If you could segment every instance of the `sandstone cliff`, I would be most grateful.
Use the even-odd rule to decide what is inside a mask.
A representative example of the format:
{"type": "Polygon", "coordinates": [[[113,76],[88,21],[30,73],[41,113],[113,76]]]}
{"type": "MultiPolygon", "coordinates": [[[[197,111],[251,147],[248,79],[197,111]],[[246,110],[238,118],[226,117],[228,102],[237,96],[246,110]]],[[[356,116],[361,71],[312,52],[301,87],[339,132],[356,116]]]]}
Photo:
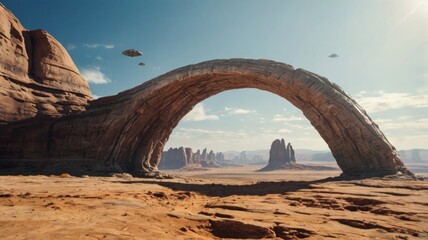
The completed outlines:
{"type": "Polygon", "coordinates": [[[68,53],[63,46],[44,30],[36,30],[30,31],[25,29],[14,15],[0,3],[0,124],[38,117],[58,117],[85,110],[92,97],[87,81],[83,79],[68,53]]]}

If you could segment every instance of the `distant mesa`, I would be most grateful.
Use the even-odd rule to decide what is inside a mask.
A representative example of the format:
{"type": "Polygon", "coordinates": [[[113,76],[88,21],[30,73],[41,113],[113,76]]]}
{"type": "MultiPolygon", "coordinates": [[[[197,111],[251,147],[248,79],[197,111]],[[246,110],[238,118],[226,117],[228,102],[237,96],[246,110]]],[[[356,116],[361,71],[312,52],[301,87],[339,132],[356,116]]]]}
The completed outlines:
{"type": "Polygon", "coordinates": [[[292,143],[288,143],[286,147],[284,139],[277,139],[272,142],[271,148],[269,154],[269,161],[267,165],[263,168],[257,171],[269,171],[283,169],[309,170],[335,170],[335,168],[323,166],[317,166],[298,164],[296,162],[295,152],[291,144],[292,143]]]}
{"type": "Polygon", "coordinates": [[[187,147],[181,147],[177,148],[171,148],[163,152],[158,167],[160,169],[178,169],[199,170],[207,168],[216,168],[228,166],[241,166],[233,163],[231,161],[225,160],[224,154],[221,152],[214,153],[213,150],[208,151],[207,148],[203,149],[202,152],[199,150],[193,153],[192,148],[187,147]]]}
{"type": "Polygon", "coordinates": [[[426,149],[411,149],[407,150],[400,150],[399,153],[404,162],[409,163],[428,163],[428,150],[426,149]]]}
{"type": "Polygon", "coordinates": [[[135,49],[126,49],[128,50],[124,50],[122,53],[123,55],[131,57],[135,57],[142,56],[143,54],[143,53],[135,49]]]}

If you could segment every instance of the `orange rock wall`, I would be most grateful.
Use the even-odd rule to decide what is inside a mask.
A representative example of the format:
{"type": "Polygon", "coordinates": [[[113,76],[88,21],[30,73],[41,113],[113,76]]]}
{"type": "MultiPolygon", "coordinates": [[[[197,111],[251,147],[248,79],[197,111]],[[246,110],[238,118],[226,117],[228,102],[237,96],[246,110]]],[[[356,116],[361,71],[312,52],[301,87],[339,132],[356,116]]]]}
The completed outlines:
{"type": "Polygon", "coordinates": [[[38,30],[30,31],[26,30],[12,13],[0,4],[0,113],[0,124],[22,120],[41,116],[58,117],[85,110],[92,97],[87,81],[81,77],[79,71],[63,46],[44,30],[38,30]]]}

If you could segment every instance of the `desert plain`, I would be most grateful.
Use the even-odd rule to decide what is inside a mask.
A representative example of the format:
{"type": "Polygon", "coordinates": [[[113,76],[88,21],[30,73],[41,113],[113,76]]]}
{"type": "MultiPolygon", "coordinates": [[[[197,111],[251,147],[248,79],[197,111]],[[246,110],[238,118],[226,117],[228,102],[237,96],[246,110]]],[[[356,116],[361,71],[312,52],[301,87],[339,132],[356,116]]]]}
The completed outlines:
{"type": "Polygon", "coordinates": [[[249,166],[192,171],[166,171],[174,179],[157,179],[135,178],[127,174],[116,174],[110,177],[90,176],[73,176],[67,173],[52,175],[0,175],[0,239],[428,239],[428,183],[424,181],[370,178],[357,180],[340,180],[340,171],[281,170],[269,172],[256,172],[259,166],[249,166]]]}

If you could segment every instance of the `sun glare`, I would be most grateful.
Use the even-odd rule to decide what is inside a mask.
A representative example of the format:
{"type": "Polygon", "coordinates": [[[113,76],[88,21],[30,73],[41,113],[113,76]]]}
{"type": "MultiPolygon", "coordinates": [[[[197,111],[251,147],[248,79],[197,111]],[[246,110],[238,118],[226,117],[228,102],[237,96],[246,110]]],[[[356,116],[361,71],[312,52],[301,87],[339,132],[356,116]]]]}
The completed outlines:
{"type": "Polygon", "coordinates": [[[428,1],[424,0],[420,0],[422,1],[412,1],[414,2],[409,1],[409,3],[413,6],[410,11],[405,14],[395,26],[394,29],[398,27],[402,24],[419,11],[423,12],[423,14],[428,21],[428,1]]]}

